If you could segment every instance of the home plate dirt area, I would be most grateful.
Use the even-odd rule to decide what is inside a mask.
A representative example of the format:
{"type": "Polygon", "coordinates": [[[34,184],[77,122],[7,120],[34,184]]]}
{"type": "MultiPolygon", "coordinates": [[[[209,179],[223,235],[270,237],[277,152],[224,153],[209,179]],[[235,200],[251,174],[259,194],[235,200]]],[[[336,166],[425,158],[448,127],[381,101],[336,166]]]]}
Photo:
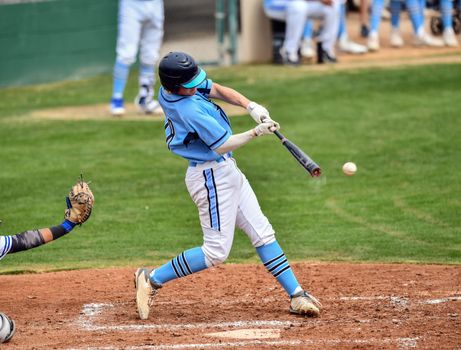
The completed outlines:
{"type": "Polygon", "coordinates": [[[167,284],[158,294],[149,319],[142,321],[137,318],[133,279],[134,268],[86,270],[24,275],[0,275],[0,309],[16,320],[17,333],[10,343],[0,345],[2,349],[111,349],[148,350],[192,349],[461,349],[461,266],[384,264],[296,263],[291,265],[302,284],[322,301],[324,308],[320,318],[306,318],[288,314],[288,299],[271,275],[259,264],[226,264],[167,284]]]}

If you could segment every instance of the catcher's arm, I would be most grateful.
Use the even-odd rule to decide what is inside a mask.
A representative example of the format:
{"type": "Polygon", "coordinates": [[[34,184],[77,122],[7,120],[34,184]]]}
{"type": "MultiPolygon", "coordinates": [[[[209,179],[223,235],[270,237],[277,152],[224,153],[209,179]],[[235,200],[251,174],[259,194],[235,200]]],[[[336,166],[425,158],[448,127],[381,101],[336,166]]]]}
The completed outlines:
{"type": "Polygon", "coordinates": [[[77,224],[81,224],[87,220],[91,214],[94,202],[94,197],[88,185],[82,179],[73,186],[66,200],[67,208],[65,211],[65,220],[59,225],[48,228],[30,230],[17,234],[11,236],[7,236],[10,243],[10,248],[8,253],[14,253],[34,248],[60,238],[70,232],[77,224]]]}

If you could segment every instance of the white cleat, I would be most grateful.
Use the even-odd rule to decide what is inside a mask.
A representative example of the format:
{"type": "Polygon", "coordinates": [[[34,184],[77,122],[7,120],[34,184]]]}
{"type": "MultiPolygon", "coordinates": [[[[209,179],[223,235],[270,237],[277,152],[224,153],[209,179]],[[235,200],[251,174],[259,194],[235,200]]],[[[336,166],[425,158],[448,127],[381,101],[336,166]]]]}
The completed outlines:
{"type": "Polygon", "coordinates": [[[315,53],[314,49],[313,48],[312,40],[303,40],[301,44],[300,51],[302,57],[307,59],[311,59],[314,57],[315,53]]]}
{"type": "Polygon", "coordinates": [[[458,41],[454,32],[453,28],[446,28],[443,33],[443,40],[446,46],[453,47],[458,47],[459,45],[458,41]]]}
{"type": "Polygon", "coordinates": [[[143,320],[147,319],[149,316],[150,309],[153,304],[153,298],[157,292],[157,289],[161,288],[161,285],[153,285],[150,280],[149,277],[151,270],[144,268],[139,268],[135,273],[136,302],[139,318],[143,320]]]}
{"type": "Polygon", "coordinates": [[[442,47],[445,45],[443,41],[437,38],[431,36],[425,32],[421,32],[423,33],[418,34],[414,37],[413,44],[416,46],[421,46],[438,47],[442,47]]]}
{"type": "Polygon", "coordinates": [[[379,51],[380,48],[379,37],[377,32],[371,32],[369,35],[367,44],[368,50],[373,51],[379,51]]]}
{"type": "Polygon", "coordinates": [[[159,114],[163,113],[163,111],[158,101],[148,96],[149,97],[143,97],[139,95],[137,95],[135,99],[134,103],[137,107],[139,111],[140,112],[146,114],[159,114]]]}
{"type": "Polygon", "coordinates": [[[339,49],[344,52],[352,54],[363,54],[367,52],[368,52],[368,50],[366,46],[358,44],[350,40],[347,35],[342,35],[339,40],[338,43],[339,49]]]}
{"type": "Polygon", "coordinates": [[[293,296],[292,296],[289,310],[291,313],[305,315],[309,317],[318,317],[322,308],[322,305],[316,298],[305,291],[303,291],[293,296]]]}
{"type": "Polygon", "coordinates": [[[399,29],[395,28],[393,28],[391,29],[390,38],[390,44],[392,47],[399,48],[403,46],[404,44],[404,42],[401,36],[399,29]]]}

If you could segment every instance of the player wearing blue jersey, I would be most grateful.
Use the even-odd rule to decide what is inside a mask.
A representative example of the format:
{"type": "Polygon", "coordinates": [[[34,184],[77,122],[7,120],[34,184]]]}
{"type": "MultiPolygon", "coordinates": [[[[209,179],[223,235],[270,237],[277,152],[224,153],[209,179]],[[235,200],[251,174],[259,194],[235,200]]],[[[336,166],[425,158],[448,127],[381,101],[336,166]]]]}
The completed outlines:
{"type": "Polygon", "coordinates": [[[159,74],[162,86],[158,97],[165,114],[165,129],[167,146],[171,152],[184,158],[189,162],[185,181],[190,195],[198,209],[203,235],[203,246],[188,249],[160,267],[154,269],[140,268],[135,273],[136,296],[138,312],[141,319],[147,319],[156,292],[167,282],[218,265],[226,260],[230,252],[236,226],[246,233],[264,265],[282,286],[291,299],[290,312],[312,316],[319,316],[321,308],[320,302],[301,287],[294,274],[281,247],[277,242],[273,228],[262,212],[257,199],[246,177],[238,168],[236,162],[232,156],[232,151],[260,136],[271,134],[279,128],[279,124],[271,119],[266,108],[250,100],[235,90],[218,84],[207,79],[205,71],[199,67],[191,56],[182,52],[171,52],[162,59],[159,66],[159,74]],[[230,121],[225,112],[209,98],[215,98],[246,109],[258,125],[253,129],[233,135],[230,121]]]}
{"type": "Polygon", "coordinates": [[[161,111],[158,103],[154,98],[154,92],[153,88],[155,81],[154,67],[158,59],[163,36],[164,14],[164,7],[163,0],[119,0],[118,34],[116,52],[116,59],[113,72],[113,82],[112,97],[110,105],[111,113],[115,116],[119,116],[125,114],[124,97],[124,92],[131,65],[136,61],[139,47],[139,92],[135,99],[135,103],[140,111],[144,113],[156,113],[161,111]]]}

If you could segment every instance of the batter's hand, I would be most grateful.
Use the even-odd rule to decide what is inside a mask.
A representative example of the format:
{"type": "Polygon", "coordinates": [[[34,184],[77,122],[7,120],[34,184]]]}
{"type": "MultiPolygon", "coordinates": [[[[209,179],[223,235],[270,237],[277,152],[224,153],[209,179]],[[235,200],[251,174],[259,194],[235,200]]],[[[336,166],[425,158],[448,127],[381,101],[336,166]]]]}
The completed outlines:
{"type": "Polygon", "coordinates": [[[267,119],[271,120],[269,112],[266,108],[260,105],[255,102],[250,102],[248,106],[247,105],[247,110],[251,117],[259,124],[263,122],[263,119],[267,119]]]}
{"type": "Polygon", "coordinates": [[[267,135],[272,134],[276,131],[280,129],[280,125],[276,122],[271,120],[272,121],[265,121],[254,128],[253,130],[256,136],[267,135]]]}
{"type": "Polygon", "coordinates": [[[321,0],[321,1],[324,5],[331,6],[332,6],[333,2],[333,0],[321,0]]]}

